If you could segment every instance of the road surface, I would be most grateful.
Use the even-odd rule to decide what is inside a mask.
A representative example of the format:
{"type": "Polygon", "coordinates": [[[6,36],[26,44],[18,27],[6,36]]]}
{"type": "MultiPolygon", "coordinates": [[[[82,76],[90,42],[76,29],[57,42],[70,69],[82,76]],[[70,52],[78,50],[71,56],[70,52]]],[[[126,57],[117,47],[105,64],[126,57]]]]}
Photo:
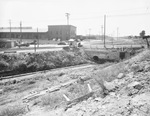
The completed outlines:
{"type": "Polygon", "coordinates": [[[6,49],[2,49],[1,48],[0,53],[14,53],[29,52],[35,52],[50,51],[58,51],[64,49],[62,48],[69,45],[50,45],[46,44],[44,45],[40,45],[38,46],[40,47],[36,46],[36,49],[34,45],[30,45],[29,47],[23,47],[19,48],[17,47],[6,49]]]}

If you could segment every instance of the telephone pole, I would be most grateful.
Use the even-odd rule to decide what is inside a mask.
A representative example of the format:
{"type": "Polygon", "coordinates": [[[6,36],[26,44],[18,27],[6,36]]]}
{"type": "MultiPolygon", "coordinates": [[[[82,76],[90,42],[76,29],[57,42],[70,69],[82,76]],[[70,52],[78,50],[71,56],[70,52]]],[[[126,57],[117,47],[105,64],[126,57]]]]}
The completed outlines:
{"type": "Polygon", "coordinates": [[[70,14],[68,13],[66,13],[67,21],[67,25],[69,25],[69,18],[70,14]]]}
{"type": "Polygon", "coordinates": [[[11,20],[9,20],[10,30],[10,40],[11,38],[11,20]]]}
{"type": "Polygon", "coordinates": [[[22,42],[22,22],[20,20],[20,42],[22,42]]]}
{"type": "Polygon", "coordinates": [[[90,27],[89,30],[89,38],[90,40],[91,31],[90,27]]]}
{"type": "Polygon", "coordinates": [[[119,28],[117,26],[117,39],[118,41],[118,36],[119,28]]]}
{"type": "Polygon", "coordinates": [[[39,47],[39,40],[38,31],[38,27],[37,29],[37,34],[38,46],[36,47],[39,47]]]}
{"type": "Polygon", "coordinates": [[[106,48],[105,41],[106,37],[105,39],[106,27],[106,15],[104,15],[104,48],[106,48]]]}
{"type": "Polygon", "coordinates": [[[103,40],[103,25],[101,25],[101,36],[103,40]]]}

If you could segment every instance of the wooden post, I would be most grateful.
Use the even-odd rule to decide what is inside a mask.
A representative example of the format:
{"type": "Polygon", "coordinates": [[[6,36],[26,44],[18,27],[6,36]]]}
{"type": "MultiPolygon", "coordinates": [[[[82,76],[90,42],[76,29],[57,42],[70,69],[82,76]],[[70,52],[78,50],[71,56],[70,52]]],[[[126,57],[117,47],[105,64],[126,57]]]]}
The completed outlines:
{"type": "Polygon", "coordinates": [[[89,92],[92,92],[92,89],[89,83],[87,84],[88,86],[89,92]]]}
{"type": "Polygon", "coordinates": [[[64,93],[63,96],[67,101],[71,101],[70,100],[64,93]]]}

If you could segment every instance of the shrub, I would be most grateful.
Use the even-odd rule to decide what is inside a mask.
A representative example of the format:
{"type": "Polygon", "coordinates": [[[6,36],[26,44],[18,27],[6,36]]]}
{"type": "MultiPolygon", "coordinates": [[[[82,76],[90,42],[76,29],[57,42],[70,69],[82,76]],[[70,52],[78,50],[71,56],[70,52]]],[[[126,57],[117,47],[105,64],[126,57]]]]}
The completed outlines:
{"type": "Polygon", "coordinates": [[[13,84],[14,84],[18,81],[15,80],[13,80],[13,84]]]}
{"type": "Polygon", "coordinates": [[[63,67],[63,66],[67,66],[79,64],[87,62],[85,59],[83,51],[81,54],[80,51],[77,50],[73,52],[59,51],[51,51],[39,53],[30,53],[10,54],[0,55],[0,59],[2,59],[0,63],[0,70],[4,69],[3,70],[5,71],[8,70],[14,74],[29,72],[37,71],[42,70],[63,67]]]}
{"type": "Polygon", "coordinates": [[[0,71],[4,70],[8,70],[6,69],[10,66],[9,65],[7,62],[2,60],[1,62],[0,60],[0,71]]]}
{"type": "Polygon", "coordinates": [[[65,101],[61,93],[60,92],[57,92],[53,93],[47,94],[41,98],[42,102],[42,106],[48,106],[52,109],[58,106],[64,101],[65,101]]]}
{"type": "Polygon", "coordinates": [[[67,92],[66,93],[70,99],[74,99],[82,96],[88,93],[89,91],[87,85],[85,84],[81,85],[83,84],[74,84],[72,85],[67,88],[67,92]]]}
{"type": "Polygon", "coordinates": [[[55,68],[55,67],[54,63],[50,62],[48,62],[44,61],[43,66],[40,67],[40,70],[46,70],[55,68]]]}
{"type": "Polygon", "coordinates": [[[24,61],[17,61],[19,62],[15,62],[13,66],[13,70],[19,72],[19,73],[26,72],[27,68],[26,62],[24,61]]]}
{"type": "Polygon", "coordinates": [[[39,67],[39,64],[36,62],[32,62],[34,63],[29,64],[27,67],[28,72],[30,72],[37,71],[39,67]]]}
{"type": "Polygon", "coordinates": [[[49,63],[47,64],[50,69],[55,68],[55,67],[54,63],[49,63]]]}
{"type": "Polygon", "coordinates": [[[32,80],[28,82],[28,85],[33,84],[36,82],[32,80]]]}
{"type": "Polygon", "coordinates": [[[9,106],[2,109],[2,107],[0,111],[0,116],[17,116],[25,113],[26,111],[26,110],[25,106],[16,105],[14,106],[9,106]]]}
{"type": "Polygon", "coordinates": [[[71,63],[69,59],[67,58],[63,59],[62,62],[63,66],[67,66],[71,65],[71,63]]]}

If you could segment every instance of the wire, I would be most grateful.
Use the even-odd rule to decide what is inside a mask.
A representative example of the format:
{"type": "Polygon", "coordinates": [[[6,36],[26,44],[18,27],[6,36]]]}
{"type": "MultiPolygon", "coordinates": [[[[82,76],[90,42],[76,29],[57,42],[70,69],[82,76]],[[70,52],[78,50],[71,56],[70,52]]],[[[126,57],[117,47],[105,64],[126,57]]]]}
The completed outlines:
{"type": "Polygon", "coordinates": [[[126,14],[114,15],[107,15],[107,17],[120,17],[125,16],[123,17],[132,16],[137,16],[146,15],[150,15],[150,13],[134,13],[132,14],[126,14]]]}

